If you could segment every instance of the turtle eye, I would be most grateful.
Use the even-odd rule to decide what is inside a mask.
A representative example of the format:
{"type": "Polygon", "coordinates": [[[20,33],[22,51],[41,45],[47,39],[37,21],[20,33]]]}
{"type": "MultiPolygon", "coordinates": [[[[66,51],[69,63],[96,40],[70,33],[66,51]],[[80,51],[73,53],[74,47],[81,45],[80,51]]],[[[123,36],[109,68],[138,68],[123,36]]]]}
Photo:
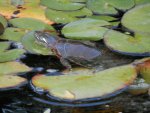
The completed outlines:
{"type": "Polygon", "coordinates": [[[43,37],[40,39],[45,43],[47,44],[47,40],[43,37]]]}

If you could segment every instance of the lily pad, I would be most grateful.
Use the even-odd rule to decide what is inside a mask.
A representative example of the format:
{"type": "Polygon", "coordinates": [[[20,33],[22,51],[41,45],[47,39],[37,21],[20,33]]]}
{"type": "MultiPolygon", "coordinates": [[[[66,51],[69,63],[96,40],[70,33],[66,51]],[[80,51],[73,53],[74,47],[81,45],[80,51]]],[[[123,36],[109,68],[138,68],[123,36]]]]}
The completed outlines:
{"type": "MultiPolygon", "coordinates": [[[[40,0],[24,0],[24,4],[23,4],[19,7],[23,7],[21,8],[20,8],[18,13],[14,16],[16,17],[20,17],[18,18],[25,17],[38,19],[44,22],[52,24],[51,23],[53,22],[48,21],[45,16],[44,12],[45,8],[42,7],[38,4],[40,4],[40,0]]],[[[0,1],[1,14],[8,18],[9,19],[13,16],[15,15],[13,13],[16,11],[18,11],[17,7],[13,5],[12,4],[10,1],[11,0],[7,1],[1,0],[0,1]]],[[[16,0],[15,1],[16,3],[16,0]]]]}
{"type": "Polygon", "coordinates": [[[148,0],[135,0],[136,5],[138,5],[150,3],[150,1],[148,0]]]}
{"type": "Polygon", "coordinates": [[[27,33],[22,39],[22,41],[21,41],[25,49],[29,52],[33,54],[37,54],[48,55],[52,55],[52,53],[50,49],[46,48],[46,47],[41,45],[37,43],[35,38],[34,35],[34,31],[27,33]]]}
{"type": "Polygon", "coordinates": [[[0,52],[2,52],[9,48],[10,44],[9,42],[0,42],[0,52]]]}
{"type": "Polygon", "coordinates": [[[11,19],[10,18],[9,23],[13,25],[13,27],[14,27],[30,30],[50,30],[55,31],[53,27],[37,19],[31,18],[14,18],[16,19],[11,19]]]}
{"type": "Polygon", "coordinates": [[[27,66],[18,62],[13,61],[11,62],[0,63],[0,73],[1,75],[6,74],[10,74],[21,73],[29,71],[32,71],[30,70],[32,69],[27,66]]]}
{"type": "Polygon", "coordinates": [[[0,62],[4,62],[16,60],[16,59],[20,58],[21,54],[22,56],[25,51],[26,50],[21,49],[11,49],[13,50],[9,50],[2,52],[0,52],[0,62]]]}
{"type": "Polygon", "coordinates": [[[111,16],[99,15],[93,15],[90,17],[89,18],[95,19],[108,21],[113,21],[118,19],[111,16]]]}
{"type": "Polygon", "coordinates": [[[114,15],[118,13],[119,12],[115,9],[123,10],[123,11],[127,10],[131,8],[135,5],[134,0],[87,0],[87,7],[93,11],[94,13],[99,14],[109,14],[113,15],[112,14],[114,15]]]}
{"type": "Polygon", "coordinates": [[[96,73],[90,74],[85,74],[71,75],[53,76],[38,75],[33,77],[32,80],[33,85],[36,87],[42,88],[49,91],[49,93],[53,96],[63,99],[76,100],[88,98],[92,98],[99,97],[110,94],[127,86],[131,83],[132,83],[134,79],[135,79],[137,74],[136,73],[135,67],[131,65],[125,65],[127,66],[123,66],[109,69],[96,73]]]}
{"type": "Polygon", "coordinates": [[[7,20],[5,18],[5,16],[4,18],[1,14],[0,17],[0,24],[1,22],[5,29],[7,26],[7,20]]]}
{"type": "Polygon", "coordinates": [[[64,12],[60,11],[53,10],[49,9],[46,9],[45,16],[46,14],[46,18],[47,18],[51,21],[53,21],[57,23],[67,23],[77,20],[77,18],[70,16],[64,12]]]}
{"type": "Polygon", "coordinates": [[[75,0],[74,1],[70,0],[41,0],[41,4],[48,7],[49,8],[57,10],[72,11],[80,9],[84,7],[86,5],[78,2],[80,1],[75,2],[75,0]]]}
{"type": "Polygon", "coordinates": [[[79,21],[72,22],[64,26],[62,30],[62,35],[63,33],[65,37],[68,38],[73,39],[88,40],[93,40],[95,41],[100,40],[102,39],[105,32],[109,30],[108,29],[104,27],[100,27],[102,26],[106,26],[111,24],[107,22],[108,21],[94,19],[86,18],[85,19],[77,20],[79,21]]]}
{"type": "Polygon", "coordinates": [[[0,39],[8,40],[20,42],[22,37],[24,36],[27,30],[18,28],[7,27],[9,28],[6,28],[3,34],[3,35],[0,36],[0,39]]]}
{"type": "Polygon", "coordinates": [[[144,4],[146,5],[141,5],[137,6],[134,8],[130,10],[126,13],[124,15],[121,21],[121,22],[123,25],[124,26],[129,29],[135,32],[148,33],[150,34],[150,29],[149,31],[150,27],[150,13],[149,15],[150,9],[150,4],[144,4]]]}
{"type": "Polygon", "coordinates": [[[143,78],[145,81],[146,82],[150,84],[150,58],[144,58],[144,59],[136,61],[133,63],[137,65],[137,68],[140,74],[143,78]]]}
{"type": "Polygon", "coordinates": [[[11,4],[15,6],[22,5],[26,2],[23,0],[11,0],[11,4]]]}
{"type": "Polygon", "coordinates": [[[4,90],[5,89],[6,90],[11,89],[17,87],[26,82],[28,81],[24,78],[14,75],[9,74],[9,75],[0,74],[0,90],[4,90]]]}
{"type": "Polygon", "coordinates": [[[51,21],[53,21],[57,23],[67,23],[72,22],[81,18],[78,17],[84,17],[93,15],[92,14],[92,13],[89,9],[85,8],[81,9],[82,10],[70,11],[72,12],[67,11],[63,12],[65,11],[59,11],[47,8],[45,12],[46,17],[51,21]]]}
{"type": "Polygon", "coordinates": [[[150,40],[149,35],[145,36],[147,35],[144,36],[144,34],[142,35],[135,35],[135,37],[133,37],[129,35],[124,34],[117,31],[116,31],[111,30],[107,32],[104,37],[104,41],[107,47],[113,51],[123,54],[127,55],[136,56],[150,56],[150,40]]]}
{"type": "Polygon", "coordinates": [[[4,30],[4,25],[3,27],[2,23],[0,23],[0,35],[3,34],[4,30]]]}

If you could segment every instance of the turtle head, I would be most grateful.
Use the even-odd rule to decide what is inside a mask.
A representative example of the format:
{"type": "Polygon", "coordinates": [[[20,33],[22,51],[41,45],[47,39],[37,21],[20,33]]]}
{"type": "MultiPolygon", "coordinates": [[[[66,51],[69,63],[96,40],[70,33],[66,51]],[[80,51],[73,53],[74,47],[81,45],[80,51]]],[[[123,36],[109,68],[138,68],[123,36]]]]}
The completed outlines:
{"type": "Polygon", "coordinates": [[[37,42],[43,45],[47,46],[52,47],[56,44],[57,40],[56,38],[48,33],[40,31],[35,31],[34,36],[36,38],[37,42]]]}

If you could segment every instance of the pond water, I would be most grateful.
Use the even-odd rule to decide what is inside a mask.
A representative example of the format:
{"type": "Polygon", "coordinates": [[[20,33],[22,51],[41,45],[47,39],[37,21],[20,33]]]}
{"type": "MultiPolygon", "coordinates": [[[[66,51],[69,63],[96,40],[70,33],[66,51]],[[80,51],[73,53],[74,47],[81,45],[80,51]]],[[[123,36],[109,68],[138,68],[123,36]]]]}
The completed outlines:
{"type": "MultiPolygon", "coordinates": [[[[33,68],[35,69],[31,72],[26,73],[19,75],[27,79],[29,83],[25,84],[24,84],[20,87],[15,89],[7,90],[0,90],[0,113],[150,113],[150,94],[147,93],[139,95],[133,95],[127,92],[127,87],[108,96],[108,98],[95,98],[92,100],[79,101],[75,102],[70,102],[62,101],[58,99],[52,97],[45,92],[44,93],[42,89],[38,89],[32,86],[31,79],[34,75],[39,74],[46,74],[48,73],[52,75],[56,75],[65,69],[63,65],[61,64],[59,59],[57,57],[48,55],[46,56],[42,55],[30,54],[26,52],[24,57],[23,57],[18,61],[22,62],[28,66],[33,68]],[[53,72],[51,71],[56,71],[57,72],[53,72]]],[[[101,60],[99,61],[100,63],[100,71],[103,70],[117,66],[119,66],[132,63],[135,59],[140,59],[143,57],[131,57],[124,55],[119,54],[111,51],[105,46],[103,40],[102,42],[101,40],[96,42],[96,46],[101,50],[102,54],[101,60]]],[[[122,32],[128,31],[128,29],[125,29],[125,31],[123,31],[123,27],[120,23],[121,18],[125,12],[120,11],[117,16],[116,15],[117,20],[111,22],[117,22],[117,26],[118,27],[114,26],[110,29],[114,29],[118,31],[122,32]],[[119,21],[119,26],[118,24],[119,21]]],[[[57,24],[52,26],[56,29],[58,34],[62,37],[65,37],[63,36],[65,35],[61,34],[61,30],[64,25],[65,24],[57,24]]],[[[15,44],[11,44],[11,48],[16,48],[15,44]]],[[[134,36],[134,33],[129,30],[130,35],[134,36]]],[[[73,63],[72,64],[73,67],[79,67],[79,66],[73,63]]],[[[25,8],[20,7],[23,11],[24,9],[25,8]]],[[[1,42],[5,40],[0,40],[0,42],[1,42]]],[[[11,25],[8,27],[12,27],[11,25]]]]}
{"type": "MultiPolygon", "coordinates": [[[[120,94],[116,96],[115,95],[111,98],[99,100],[96,100],[88,102],[88,101],[83,103],[78,102],[77,104],[71,103],[63,103],[63,102],[52,99],[47,98],[47,96],[35,93],[32,89],[31,85],[31,81],[30,81],[32,77],[33,76],[38,73],[47,73],[46,69],[57,69],[62,70],[64,69],[60,62],[56,57],[50,56],[42,56],[38,55],[26,54],[26,57],[21,59],[21,61],[25,63],[27,65],[38,69],[38,67],[42,67],[44,69],[40,72],[36,70],[34,72],[30,72],[22,75],[20,75],[28,79],[28,84],[22,86],[21,88],[13,89],[9,91],[1,91],[0,100],[1,112],[4,113],[149,113],[150,111],[150,98],[148,94],[138,95],[139,96],[132,95],[128,93],[125,91],[120,94]]],[[[136,58],[130,57],[122,56],[112,52],[105,48],[104,47],[102,42],[98,42],[99,46],[98,46],[102,51],[103,56],[102,59],[101,64],[102,70],[105,69],[112,67],[129,63],[130,63],[136,58]]],[[[76,64],[72,66],[76,67],[76,64]]]]}

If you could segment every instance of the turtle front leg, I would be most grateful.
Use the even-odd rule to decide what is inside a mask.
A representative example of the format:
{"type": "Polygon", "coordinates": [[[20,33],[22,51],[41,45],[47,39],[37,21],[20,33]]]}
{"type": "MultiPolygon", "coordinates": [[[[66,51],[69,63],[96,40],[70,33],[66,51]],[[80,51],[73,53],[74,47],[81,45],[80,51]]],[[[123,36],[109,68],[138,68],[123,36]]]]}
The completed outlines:
{"type": "Polygon", "coordinates": [[[62,57],[61,56],[60,61],[68,70],[72,70],[72,67],[68,60],[62,57]]]}

